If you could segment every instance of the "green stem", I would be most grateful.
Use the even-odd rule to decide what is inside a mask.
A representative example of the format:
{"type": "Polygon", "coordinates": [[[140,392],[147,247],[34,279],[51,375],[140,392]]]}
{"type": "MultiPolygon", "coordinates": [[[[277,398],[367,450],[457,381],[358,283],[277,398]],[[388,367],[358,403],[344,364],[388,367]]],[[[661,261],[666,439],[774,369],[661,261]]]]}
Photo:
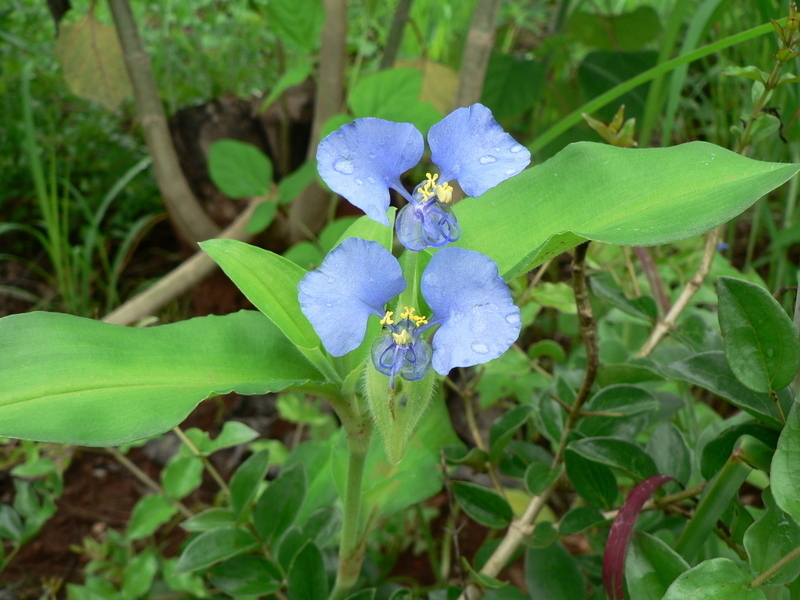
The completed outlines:
{"type": "Polygon", "coordinates": [[[366,456],[369,446],[371,431],[368,420],[362,419],[358,428],[349,428],[345,422],[348,442],[348,470],[343,505],[343,522],[339,553],[339,562],[335,585],[328,600],[342,600],[355,584],[359,576],[364,556],[366,538],[362,526],[361,508],[363,479],[366,456]]]}
{"type": "Polygon", "coordinates": [[[757,588],[768,581],[779,571],[800,556],[800,545],[784,556],[771,566],[764,571],[749,584],[749,588],[757,588]]]}
{"type": "MultiPolygon", "coordinates": [[[[528,147],[531,152],[535,154],[563,133],[582,121],[582,113],[591,114],[635,88],[678,67],[718,52],[724,49],[774,31],[772,24],[769,23],[741,32],[660,64],[613,88],[588,102],[563,118],[534,140],[528,147]]],[[[781,19],[778,23],[785,24],[786,19],[781,19]]]]}

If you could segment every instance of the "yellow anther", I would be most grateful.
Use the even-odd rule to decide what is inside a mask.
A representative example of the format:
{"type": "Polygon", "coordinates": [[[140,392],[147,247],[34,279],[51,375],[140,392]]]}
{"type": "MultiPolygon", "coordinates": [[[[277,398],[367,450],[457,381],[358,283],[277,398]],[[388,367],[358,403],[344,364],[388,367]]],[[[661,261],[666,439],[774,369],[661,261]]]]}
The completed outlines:
{"type": "Polygon", "coordinates": [[[399,315],[401,319],[409,319],[409,318],[413,319],[413,316],[416,310],[416,309],[412,307],[404,306],[403,310],[399,315]]]}
{"type": "Polygon", "coordinates": [[[399,333],[392,333],[393,338],[396,344],[401,345],[407,345],[411,341],[411,337],[408,332],[408,331],[404,329],[399,333]]]}
{"type": "Polygon", "coordinates": [[[436,194],[440,202],[448,204],[452,201],[453,187],[447,182],[442,182],[442,184],[435,186],[436,190],[436,194]]]}
{"type": "Polygon", "coordinates": [[[427,318],[423,316],[419,315],[410,315],[410,317],[409,317],[414,323],[417,327],[428,323],[427,318]]]}
{"type": "Polygon", "coordinates": [[[380,324],[383,325],[389,325],[394,324],[394,319],[393,321],[392,317],[394,313],[393,311],[387,311],[384,317],[380,320],[380,324]]]}

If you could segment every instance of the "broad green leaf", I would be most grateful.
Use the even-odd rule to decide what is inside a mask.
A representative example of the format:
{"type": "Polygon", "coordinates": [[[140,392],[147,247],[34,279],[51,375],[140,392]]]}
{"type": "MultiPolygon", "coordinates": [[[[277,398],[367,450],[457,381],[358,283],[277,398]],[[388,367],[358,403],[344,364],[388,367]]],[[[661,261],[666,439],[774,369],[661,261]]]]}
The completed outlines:
{"type": "MultiPolygon", "coordinates": [[[[610,50],[596,50],[586,55],[578,67],[578,83],[586,98],[595,98],[622,83],[655,66],[659,53],[649,50],[632,51],[610,50]]],[[[609,122],[614,118],[616,112],[621,105],[625,105],[625,117],[642,120],[650,83],[648,82],[624,94],[613,102],[605,105],[594,116],[609,122]]]]}
{"type": "Polygon", "coordinates": [[[304,466],[300,463],[283,470],[279,476],[269,486],[261,496],[254,510],[254,524],[260,539],[268,542],[280,537],[293,523],[304,502],[308,485],[304,466]]]}
{"type": "Polygon", "coordinates": [[[151,535],[163,524],[170,520],[178,510],[166,496],[159,494],[152,494],[145,497],[138,501],[132,512],[128,528],[127,538],[131,540],[136,540],[151,535]]]}
{"type": "Polygon", "coordinates": [[[614,14],[601,14],[582,11],[575,11],[570,18],[567,27],[569,33],[578,37],[583,44],[589,47],[610,50],[616,49],[623,50],[638,50],[658,38],[661,33],[661,25],[658,13],[650,6],[640,6],[631,11],[614,14]]]}
{"type": "Polygon", "coordinates": [[[787,417],[786,424],[779,438],[777,448],[773,458],[771,470],[771,489],[777,506],[791,516],[797,524],[800,524],[800,471],[797,466],[800,462],[800,402],[796,401],[787,417]]]}
{"type": "Polygon", "coordinates": [[[282,588],[282,575],[280,569],[273,563],[261,556],[246,555],[244,556],[236,556],[217,565],[210,574],[209,580],[217,588],[235,597],[244,596],[258,596],[270,594],[282,588]]]}
{"type": "Polygon", "coordinates": [[[493,423],[490,429],[489,436],[490,451],[489,456],[492,461],[496,460],[502,452],[508,442],[511,438],[528,420],[533,410],[533,405],[521,405],[504,413],[493,423]]]}
{"type": "Polygon", "coordinates": [[[323,548],[332,542],[340,530],[342,522],[342,516],[341,511],[338,507],[334,507],[321,508],[310,514],[302,530],[302,534],[313,540],[317,546],[323,548]]]}
{"type": "Polygon", "coordinates": [[[703,233],[741,213],[762,196],[785,182],[800,169],[800,165],[772,163],[749,159],[709,143],[695,142],[667,148],[627,149],[586,142],[571,145],[546,162],[529,169],[483,194],[480,198],[468,198],[454,206],[462,232],[458,245],[484,253],[495,260],[503,277],[510,279],[587,239],[620,245],[649,246],[663,244],[703,233]]]}
{"type": "Polygon", "coordinates": [[[393,121],[412,123],[424,134],[434,124],[443,117],[431,103],[419,100],[423,84],[423,74],[416,69],[404,68],[394,68],[380,71],[362,79],[355,85],[350,94],[349,103],[356,117],[375,117],[393,121]]]}
{"type": "Polygon", "coordinates": [[[61,23],[58,29],[58,37],[55,48],[64,73],[64,77],[72,92],[79,96],[100,103],[107,111],[115,111],[126,97],[132,94],[132,89],[115,27],[99,22],[90,10],[81,20],[75,23],[61,23]]]}
{"type": "Polygon", "coordinates": [[[621,384],[605,387],[590,398],[585,407],[585,411],[612,413],[619,416],[610,417],[604,416],[592,416],[582,418],[578,423],[577,430],[587,437],[607,436],[619,437],[623,439],[634,439],[648,422],[648,416],[660,409],[660,404],[650,392],[643,388],[631,385],[621,384]]]}
{"type": "Polygon", "coordinates": [[[567,535],[581,532],[591,527],[597,526],[606,522],[607,520],[599,510],[593,507],[585,506],[580,506],[572,509],[564,515],[559,523],[558,530],[560,534],[567,535]]]}
{"type": "Polygon", "coordinates": [[[483,88],[481,102],[491,109],[495,119],[502,120],[518,116],[534,106],[542,94],[546,86],[545,69],[538,60],[519,58],[515,56],[498,52],[492,52],[490,57],[483,88]]]}
{"type": "Polygon", "coordinates": [[[513,518],[513,512],[508,502],[495,492],[479,485],[460,481],[452,482],[452,489],[454,497],[465,512],[475,521],[492,528],[500,528],[508,526],[513,518]]]}
{"type": "Polygon", "coordinates": [[[232,509],[238,517],[241,517],[250,506],[259,488],[267,473],[269,466],[269,450],[265,449],[252,455],[243,463],[239,466],[229,482],[230,494],[230,504],[232,509]]]}
{"type": "MultiPolygon", "coordinates": [[[[750,560],[750,566],[754,573],[761,573],[800,545],[800,527],[786,513],[776,506],[769,487],[762,494],[765,507],[765,512],[747,530],[744,535],[744,545],[750,560]]],[[[776,585],[791,582],[800,575],[800,558],[796,558],[781,569],[767,582],[771,585],[776,585]]]]}
{"type": "Polygon", "coordinates": [[[232,198],[244,198],[268,195],[272,182],[272,165],[269,159],[263,152],[253,145],[233,139],[222,139],[214,142],[209,148],[208,167],[210,176],[215,185],[225,194],[232,198]]]}
{"type": "Polygon", "coordinates": [[[568,447],[565,453],[565,466],[570,481],[579,495],[592,506],[608,510],[614,506],[618,493],[616,478],[610,468],[602,464],[588,460],[568,447]]]}
{"type": "Polygon", "coordinates": [[[306,53],[311,53],[319,44],[320,33],[324,19],[324,12],[323,3],[318,0],[271,0],[267,3],[259,5],[265,14],[269,29],[275,33],[284,43],[306,53]]]}
{"type": "Polygon", "coordinates": [[[626,440],[604,437],[582,439],[571,442],[567,447],[572,451],[580,454],[588,460],[622,470],[636,479],[645,479],[657,474],[657,468],[652,458],[637,445],[626,440]]]}
{"type": "Polygon", "coordinates": [[[586,584],[583,575],[575,558],[558,542],[546,548],[527,548],[525,556],[525,579],[531,599],[564,600],[586,600],[586,584]]]}
{"type": "Polygon", "coordinates": [[[701,387],[725,399],[739,408],[770,426],[778,428],[782,427],[782,421],[775,404],[767,394],[754,392],[741,383],[734,375],[725,359],[724,353],[719,351],[712,351],[694,355],[688,358],[671,364],[663,370],[664,374],[680,381],[685,381],[701,387]]]}
{"type": "Polygon", "coordinates": [[[235,314],[197,318],[174,324],[144,328],[121,327],[69,315],[42,312],[13,315],[0,319],[0,418],[0,436],[94,446],[115,445],[161,433],[177,425],[202,399],[234,391],[244,394],[262,394],[323,379],[276,327],[259,313],[244,311],[235,314]]]}
{"type": "Polygon", "coordinates": [[[294,263],[275,253],[232,239],[212,239],[200,244],[201,248],[214,260],[252,303],[259,310],[281,329],[287,338],[303,348],[314,348],[320,345],[320,341],[309,321],[301,311],[298,296],[297,286],[306,272],[294,263]]]}
{"type": "Polygon", "coordinates": [[[797,330],[789,317],[777,301],[762,287],[746,281],[727,277],[719,277],[716,282],[719,299],[719,321],[723,336],[725,356],[732,371],[743,384],[754,391],[766,393],[784,388],[793,380],[800,366],[800,343],[797,330]]]}
{"type": "Polygon", "coordinates": [[[250,532],[237,528],[216,528],[200,534],[189,542],[183,551],[175,568],[175,574],[185,573],[208,568],[214,564],[241,554],[246,553],[258,547],[259,543],[250,532]]]}
{"type": "Polygon", "coordinates": [[[209,454],[221,449],[232,447],[251,442],[259,437],[259,433],[244,423],[237,421],[226,421],[223,426],[221,431],[217,437],[208,444],[208,448],[203,450],[209,454]]]}
{"type": "Polygon", "coordinates": [[[660,474],[669,475],[682,484],[687,486],[692,472],[692,458],[686,441],[681,431],[672,423],[661,423],[652,433],[645,448],[648,455],[652,457],[660,474]]]}
{"type": "Polygon", "coordinates": [[[328,595],[327,575],[322,554],[313,542],[307,542],[295,557],[288,571],[288,586],[289,596],[294,600],[324,600],[328,595]]]}
{"type": "Polygon", "coordinates": [[[259,204],[255,209],[245,229],[246,233],[254,235],[263,231],[272,223],[277,213],[278,204],[273,201],[266,201],[259,204]]]}
{"type": "Polygon", "coordinates": [[[135,598],[144,596],[149,591],[158,568],[158,560],[155,551],[151,550],[146,551],[133,557],[125,563],[122,579],[122,595],[126,598],[135,598]]]}
{"type": "Polygon", "coordinates": [[[753,577],[738,566],[732,560],[725,558],[714,558],[703,562],[683,573],[670,585],[662,600],[686,600],[690,598],[694,600],[766,600],[764,593],[759,589],[750,589],[749,584],[753,577]]]}
{"type": "Polygon", "coordinates": [[[225,508],[216,507],[207,509],[182,523],[181,527],[187,531],[193,532],[198,531],[205,531],[223,526],[228,527],[233,527],[236,523],[236,515],[230,510],[225,508]]]}
{"type": "Polygon", "coordinates": [[[525,471],[524,477],[526,489],[532,494],[541,494],[555,481],[560,472],[552,470],[550,464],[538,461],[532,461],[528,466],[525,471]]]}
{"type": "Polygon", "coordinates": [[[625,580],[630,597],[639,600],[661,600],[668,588],[677,577],[690,568],[686,561],[660,539],[642,531],[635,531],[627,552],[625,567],[625,580]]]}

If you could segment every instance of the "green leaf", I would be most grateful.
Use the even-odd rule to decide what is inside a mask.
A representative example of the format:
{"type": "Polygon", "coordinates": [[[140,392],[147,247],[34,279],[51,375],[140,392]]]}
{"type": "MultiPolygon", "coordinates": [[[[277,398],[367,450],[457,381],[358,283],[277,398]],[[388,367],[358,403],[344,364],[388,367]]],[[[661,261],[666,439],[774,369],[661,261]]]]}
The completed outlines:
{"type": "Polygon", "coordinates": [[[294,558],[288,572],[288,586],[289,596],[294,600],[323,600],[327,598],[328,594],[327,576],[322,555],[320,551],[313,542],[307,542],[294,558]]]}
{"type": "Polygon", "coordinates": [[[652,433],[646,445],[646,452],[655,462],[659,473],[672,476],[676,480],[684,485],[688,485],[692,470],[691,454],[683,434],[673,423],[661,423],[652,433]]]}
{"type": "Polygon", "coordinates": [[[745,385],[754,391],[766,393],[784,388],[793,380],[800,366],[800,343],[797,330],[789,317],[777,301],[763,288],[747,281],[726,277],[719,277],[716,282],[719,299],[719,321],[722,332],[726,359],[736,377],[745,385]]]}
{"type": "Polygon", "coordinates": [[[245,394],[263,394],[323,378],[269,320],[251,310],[233,314],[198,318],[174,324],[144,328],[121,327],[63,314],[34,312],[0,318],[0,411],[0,436],[93,446],[116,445],[161,433],[177,425],[204,398],[233,391],[245,394]]]}
{"type": "Polygon", "coordinates": [[[524,59],[511,55],[493,51],[490,57],[483,88],[481,102],[492,110],[493,115],[498,121],[518,116],[534,106],[541,96],[546,86],[545,69],[539,61],[531,59],[524,59]]]}
{"type": "Polygon", "coordinates": [[[734,405],[768,425],[777,428],[782,427],[782,421],[774,403],[767,394],[755,392],[745,386],[736,378],[725,359],[724,353],[719,351],[714,351],[693,355],[688,358],[671,364],[663,370],[666,375],[680,381],[685,381],[701,387],[725,399],[734,405]]]}
{"type": "Polygon", "coordinates": [[[260,433],[243,423],[238,421],[226,421],[224,424],[220,433],[208,446],[207,453],[210,454],[218,450],[236,446],[250,442],[258,438],[260,433]]]}
{"type": "Polygon", "coordinates": [[[19,514],[13,507],[3,503],[0,507],[0,538],[15,540],[21,539],[24,534],[24,527],[19,514]]]}
{"type": "Polygon", "coordinates": [[[237,468],[229,483],[230,493],[230,505],[237,517],[241,517],[250,506],[254,499],[259,488],[267,473],[269,466],[269,450],[265,449],[252,455],[237,468]]]}
{"type": "Polygon", "coordinates": [[[558,530],[561,535],[568,535],[582,532],[589,528],[604,524],[607,520],[600,511],[593,507],[584,506],[580,506],[572,509],[563,516],[558,526],[558,530]]]}
{"type": "Polygon", "coordinates": [[[208,163],[209,174],[213,182],[223,193],[232,198],[245,198],[257,196],[264,196],[269,193],[272,182],[272,165],[269,159],[263,152],[253,145],[232,139],[222,139],[212,143],[209,150],[208,163]]]}
{"type": "Polygon", "coordinates": [[[288,69],[281,75],[272,87],[268,96],[261,102],[261,110],[264,111],[282,95],[289,88],[303,83],[312,73],[312,65],[308,62],[304,62],[288,69]]]}
{"type": "Polygon", "coordinates": [[[316,348],[320,342],[310,323],[300,309],[297,286],[307,271],[279,255],[236,240],[228,239],[215,239],[202,242],[200,246],[223,270],[258,310],[264,314],[283,331],[287,338],[303,348],[316,348]]]}
{"type": "Polygon", "coordinates": [[[506,527],[513,518],[513,512],[508,502],[495,492],[481,486],[465,482],[457,481],[452,483],[452,490],[455,498],[466,513],[474,520],[488,527],[497,528],[506,527]]]}
{"type": "Polygon", "coordinates": [[[202,533],[190,541],[183,551],[175,568],[175,574],[186,573],[208,568],[216,563],[253,550],[260,546],[258,542],[249,531],[237,528],[217,528],[202,533]]]}
{"type": "Polygon", "coordinates": [[[771,163],[749,159],[709,143],[695,142],[667,148],[627,149],[586,142],[572,144],[548,161],[528,169],[475,199],[468,198],[453,207],[463,233],[458,245],[487,254],[498,263],[500,272],[507,280],[588,239],[619,245],[647,246],[663,244],[703,233],[741,213],[758,199],[786,181],[800,169],[800,165],[771,163]]]}
{"type": "Polygon", "coordinates": [[[632,540],[628,548],[625,564],[625,579],[630,597],[639,600],[661,600],[668,588],[677,577],[690,568],[688,563],[679,555],[660,539],[642,531],[634,531],[632,540]]]}
{"type": "Polygon", "coordinates": [[[775,449],[778,439],[779,433],[775,430],[762,425],[750,422],[736,425],[718,434],[706,444],[702,451],[702,456],[700,462],[701,474],[706,480],[710,480],[724,465],[734,450],[740,437],[747,435],[752,436],[760,441],[769,448],[775,449]]]}
{"type": "Polygon", "coordinates": [[[636,479],[645,479],[658,473],[656,466],[652,458],[637,445],[629,441],[613,438],[596,437],[582,439],[571,442],[568,447],[571,451],[579,453],[586,459],[619,469],[636,479]]]}
{"type": "Polygon", "coordinates": [[[506,412],[495,421],[490,428],[489,437],[490,450],[489,454],[490,460],[494,461],[499,457],[508,442],[513,436],[528,420],[533,410],[533,405],[522,405],[506,412]]]}
{"type": "Polygon", "coordinates": [[[305,188],[309,184],[314,180],[317,174],[317,166],[315,160],[309,160],[297,169],[282,179],[278,185],[278,204],[285,205],[293,201],[305,188]]]}
{"type": "Polygon", "coordinates": [[[297,464],[284,469],[281,473],[269,486],[261,496],[254,511],[254,524],[259,537],[266,542],[279,538],[293,523],[304,502],[308,486],[305,469],[302,464],[297,464]]]}
{"type": "Polygon", "coordinates": [[[532,494],[541,494],[553,483],[560,473],[551,469],[550,464],[538,461],[532,461],[526,469],[524,477],[527,490],[532,494]]]}
{"type": "MultiPolygon", "coordinates": [[[[586,55],[578,68],[578,83],[586,98],[595,98],[624,82],[655,66],[659,53],[649,50],[631,51],[609,50],[596,50],[586,55]]],[[[647,82],[624,94],[616,100],[599,109],[597,115],[603,120],[610,122],[621,105],[625,106],[626,117],[642,120],[650,83],[647,82]]]]}
{"type": "Polygon", "coordinates": [[[135,556],[126,562],[122,577],[122,587],[121,591],[124,598],[135,598],[145,596],[152,586],[153,580],[158,569],[158,560],[154,550],[147,550],[141,554],[135,556]]]}
{"type": "Polygon", "coordinates": [[[75,23],[61,23],[58,29],[58,37],[55,49],[63,70],[65,80],[73,93],[79,96],[100,103],[107,111],[116,111],[124,99],[133,93],[116,30],[113,26],[103,24],[95,18],[90,10],[81,20],[75,23]]]}
{"type": "Polygon", "coordinates": [[[532,599],[563,600],[581,600],[586,599],[586,583],[577,562],[559,542],[546,548],[527,548],[525,555],[525,578],[529,594],[532,599]]]}
{"type": "Polygon", "coordinates": [[[579,422],[577,428],[579,432],[588,437],[607,436],[618,437],[624,439],[634,439],[641,431],[647,423],[649,416],[660,408],[660,404],[650,392],[643,388],[631,385],[621,384],[605,387],[591,397],[585,406],[585,411],[614,413],[620,416],[591,416],[582,418],[579,422]]]}
{"type": "Polygon", "coordinates": [[[434,124],[443,117],[430,103],[419,100],[423,84],[423,75],[419,70],[408,68],[393,68],[377,72],[362,79],[355,85],[350,94],[349,103],[356,117],[375,117],[393,121],[412,123],[424,134],[434,124]]]}
{"type": "Polygon", "coordinates": [[[587,502],[593,506],[608,510],[614,505],[618,494],[616,479],[611,469],[602,464],[591,461],[567,447],[565,454],[565,464],[568,476],[577,493],[587,502]]]}
{"type": "Polygon", "coordinates": [[[323,3],[318,0],[270,0],[267,4],[258,4],[264,12],[269,28],[286,44],[306,53],[310,53],[317,48],[324,19],[323,3]]]}
{"type": "MultiPolygon", "coordinates": [[[[754,573],[761,573],[774,564],[785,555],[800,546],[800,527],[786,513],[776,506],[769,488],[766,488],[762,496],[766,510],[747,530],[744,535],[744,545],[750,560],[750,566],[754,573]]],[[[775,585],[793,582],[800,574],[800,557],[786,565],[767,581],[771,585],[775,585]]]]}
{"type": "Polygon", "coordinates": [[[683,573],[670,585],[662,600],[685,600],[689,598],[693,600],[766,600],[764,593],[759,589],[749,589],[749,584],[753,577],[738,566],[732,560],[725,558],[714,558],[703,562],[683,573]]]}
{"type": "Polygon", "coordinates": [[[651,6],[640,6],[631,11],[614,14],[601,14],[582,11],[575,11],[570,18],[567,28],[569,33],[578,37],[583,44],[590,47],[609,50],[617,49],[622,50],[637,50],[649,44],[661,35],[661,24],[658,13],[651,6]]]}
{"type": "Polygon", "coordinates": [[[171,519],[178,510],[166,496],[159,494],[152,494],[145,497],[138,501],[132,512],[128,528],[127,537],[130,540],[136,540],[151,535],[162,525],[171,519]]]}
{"type": "Polygon", "coordinates": [[[262,232],[270,226],[274,219],[277,213],[278,204],[273,201],[266,201],[261,203],[256,207],[245,228],[245,232],[252,235],[262,232]]]}
{"type": "Polygon", "coordinates": [[[226,508],[214,507],[206,510],[185,521],[181,524],[182,528],[189,532],[204,531],[220,527],[233,527],[236,523],[236,516],[233,512],[226,508]]]}
{"type": "Polygon", "coordinates": [[[161,475],[162,485],[165,493],[172,499],[180,500],[198,488],[202,482],[203,464],[199,457],[193,456],[182,456],[176,455],[166,466],[161,475]]]}
{"type": "Polygon", "coordinates": [[[657,307],[653,298],[649,296],[643,296],[633,299],[627,298],[616,286],[613,282],[613,278],[607,272],[591,277],[591,287],[594,294],[606,300],[614,306],[624,312],[633,316],[638,317],[650,322],[654,321],[658,315],[657,307]]]}
{"type": "Polygon", "coordinates": [[[210,574],[210,582],[216,587],[230,595],[237,597],[242,596],[258,596],[270,594],[282,588],[282,575],[280,569],[273,563],[261,556],[246,555],[242,556],[236,556],[217,565],[210,574]]]}
{"type": "Polygon", "coordinates": [[[797,467],[800,462],[800,402],[795,401],[787,417],[785,426],[778,441],[777,449],[774,455],[771,468],[771,487],[773,496],[778,507],[787,513],[794,519],[795,523],[800,524],[800,480],[800,471],[797,467]]]}

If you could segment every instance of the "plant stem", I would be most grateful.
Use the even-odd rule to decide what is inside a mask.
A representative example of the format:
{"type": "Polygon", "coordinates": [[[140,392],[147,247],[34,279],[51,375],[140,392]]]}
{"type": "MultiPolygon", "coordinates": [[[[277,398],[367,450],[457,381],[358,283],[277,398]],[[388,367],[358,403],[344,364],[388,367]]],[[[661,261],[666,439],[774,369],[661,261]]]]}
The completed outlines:
{"type": "Polygon", "coordinates": [[[216,482],[225,495],[230,497],[230,490],[227,484],[210,461],[208,457],[201,453],[200,451],[185,434],[180,427],[176,426],[172,430],[178,437],[194,454],[200,458],[208,472],[216,482]]]}
{"type": "Polygon", "coordinates": [[[459,81],[454,108],[469,106],[480,101],[489,59],[494,43],[497,18],[501,2],[497,0],[478,0],[475,6],[462,57],[459,81]]]}
{"type": "MultiPolygon", "coordinates": [[[[363,481],[365,462],[371,435],[371,429],[366,419],[361,419],[359,427],[352,427],[343,422],[347,434],[348,448],[348,462],[347,477],[343,505],[343,520],[336,580],[334,588],[329,596],[329,600],[342,600],[357,581],[363,560],[366,541],[362,527],[361,506],[363,481]]],[[[353,397],[353,402],[358,401],[353,397]]]]}
{"type": "Polygon", "coordinates": [[[767,582],[779,571],[800,556],[800,545],[784,556],[771,566],[764,571],[749,584],[749,588],[756,588],[767,582]]]}

